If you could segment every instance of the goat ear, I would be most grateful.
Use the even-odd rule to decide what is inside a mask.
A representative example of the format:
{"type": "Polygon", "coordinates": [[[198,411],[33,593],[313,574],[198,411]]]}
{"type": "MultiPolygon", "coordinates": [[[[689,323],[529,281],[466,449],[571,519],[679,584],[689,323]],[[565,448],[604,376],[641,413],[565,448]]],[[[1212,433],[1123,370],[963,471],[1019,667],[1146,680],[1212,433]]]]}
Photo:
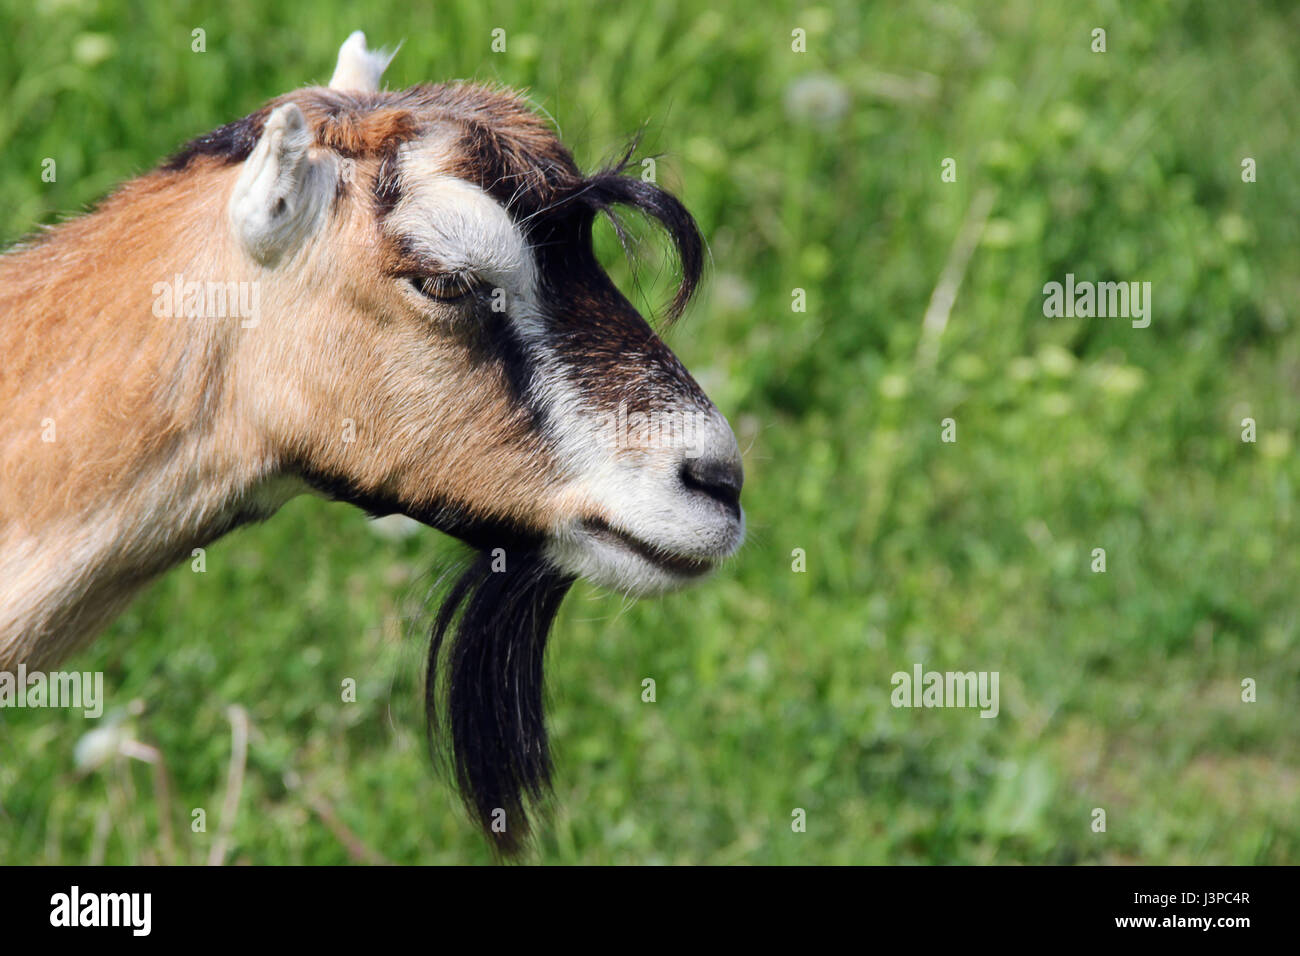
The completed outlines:
{"type": "Polygon", "coordinates": [[[299,106],[289,103],[277,107],[267,119],[258,143],[244,164],[229,203],[229,217],[241,246],[251,257],[263,265],[272,266],[283,256],[297,248],[320,227],[334,191],[332,164],[328,159],[314,160],[310,154],[313,137],[299,106]]]}
{"type": "Polygon", "coordinates": [[[330,89],[359,92],[377,92],[381,76],[396,54],[396,50],[389,52],[385,50],[368,51],[363,31],[354,31],[340,47],[336,68],[329,84],[330,89]]]}

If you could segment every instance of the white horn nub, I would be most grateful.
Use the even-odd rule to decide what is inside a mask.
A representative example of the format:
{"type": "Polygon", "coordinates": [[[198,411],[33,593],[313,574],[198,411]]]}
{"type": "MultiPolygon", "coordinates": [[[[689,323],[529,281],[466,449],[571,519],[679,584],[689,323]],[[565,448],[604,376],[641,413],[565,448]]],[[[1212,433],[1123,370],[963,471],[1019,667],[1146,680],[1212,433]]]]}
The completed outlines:
{"type": "Polygon", "coordinates": [[[329,84],[330,89],[360,92],[376,92],[383,73],[398,51],[389,52],[384,50],[372,51],[367,49],[365,37],[363,31],[354,31],[340,48],[336,67],[329,84]]]}

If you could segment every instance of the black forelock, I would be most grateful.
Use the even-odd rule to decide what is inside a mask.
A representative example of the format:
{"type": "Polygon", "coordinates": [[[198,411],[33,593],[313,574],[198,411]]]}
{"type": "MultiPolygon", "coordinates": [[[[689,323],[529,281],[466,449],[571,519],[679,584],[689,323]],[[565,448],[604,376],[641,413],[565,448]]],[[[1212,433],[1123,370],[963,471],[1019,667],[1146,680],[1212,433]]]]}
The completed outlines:
{"type": "Polygon", "coordinates": [[[704,242],[694,217],[677,197],[652,183],[625,173],[632,160],[634,143],[617,164],[599,171],[590,177],[577,199],[592,210],[592,214],[605,213],[610,219],[625,250],[631,255],[631,246],[625,229],[617,214],[617,207],[631,208],[655,220],[663,226],[678,255],[682,278],[667,313],[670,320],[680,317],[697,289],[702,275],[704,262],[704,242]]]}
{"type": "Polygon", "coordinates": [[[670,322],[680,317],[699,286],[704,264],[704,241],[694,217],[677,197],[655,184],[630,173],[638,140],[633,140],[617,161],[592,173],[555,184],[549,190],[490,188],[523,227],[535,247],[545,252],[549,246],[575,242],[590,248],[592,224],[598,215],[607,215],[629,259],[634,254],[629,235],[619,213],[623,208],[639,212],[662,225],[677,255],[682,277],[666,315],[670,322]]]}

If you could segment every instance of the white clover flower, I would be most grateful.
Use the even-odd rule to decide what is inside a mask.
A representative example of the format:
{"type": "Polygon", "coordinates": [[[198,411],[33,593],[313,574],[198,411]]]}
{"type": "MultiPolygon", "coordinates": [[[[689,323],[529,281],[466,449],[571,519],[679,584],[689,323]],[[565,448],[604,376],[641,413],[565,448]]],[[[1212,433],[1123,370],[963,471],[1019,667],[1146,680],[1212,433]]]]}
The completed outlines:
{"type": "Polygon", "coordinates": [[[79,771],[86,772],[94,771],[105,764],[121,751],[121,746],[125,736],[124,727],[119,723],[109,723],[88,732],[79,739],[74,749],[74,764],[79,771]]]}
{"type": "Polygon", "coordinates": [[[785,110],[790,119],[806,121],[822,126],[833,126],[847,113],[849,106],[849,97],[846,87],[837,78],[825,73],[812,73],[798,78],[788,86],[785,95],[785,110]]]}
{"type": "Polygon", "coordinates": [[[104,34],[96,33],[82,33],[73,40],[73,59],[79,64],[86,67],[93,67],[108,59],[115,53],[116,44],[112,37],[104,34]]]}

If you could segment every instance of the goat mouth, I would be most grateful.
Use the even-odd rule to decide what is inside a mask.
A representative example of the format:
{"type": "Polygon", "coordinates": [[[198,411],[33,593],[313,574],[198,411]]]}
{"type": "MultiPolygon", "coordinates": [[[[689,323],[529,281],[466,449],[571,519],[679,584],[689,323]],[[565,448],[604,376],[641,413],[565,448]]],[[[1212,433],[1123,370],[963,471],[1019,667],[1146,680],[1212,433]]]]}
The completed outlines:
{"type": "Polygon", "coordinates": [[[611,541],[657,567],[683,577],[699,577],[713,570],[716,566],[715,562],[703,558],[689,557],[665,551],[609,524],[598,517],[588,517],[582,523],[584,530],[596,537],[607,541],[611,541]]]}

